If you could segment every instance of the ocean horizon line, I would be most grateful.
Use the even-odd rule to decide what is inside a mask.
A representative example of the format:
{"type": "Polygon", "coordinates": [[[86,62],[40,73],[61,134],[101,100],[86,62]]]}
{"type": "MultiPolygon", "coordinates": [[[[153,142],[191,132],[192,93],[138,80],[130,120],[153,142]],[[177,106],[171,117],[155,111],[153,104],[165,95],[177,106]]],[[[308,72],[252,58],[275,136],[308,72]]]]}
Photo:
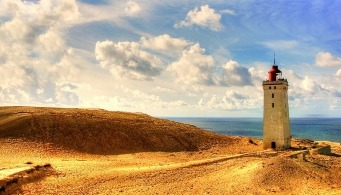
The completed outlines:
{"type": "MultiPolygon", "coordinates": [[[[263,117],[164,117],[164,119],[187,124],[193,125],[199,128],[210,131],[225,135],[240,136],[254,137],[261,138],[263,135],[263,117]]],[[[334,142],[341,142],[341,118],[334,118],[312,117],[291,117],[290,120],[290,125],[291,133],[292,137],[299,138],[315,140],[326,140],[334,142]]]]}
{"type": "MultiPolygon", "coordinates": [[[[155,117],[167,119],[168,118],[233,118],[231,119],[236,118],[237,120],[237,118],[254,119],[261,119],[264,117],[236,117],[232,116],[222,117],[206,116],[155,116],[155,117]]],[[[326,116],[316,117],[312,117],[306,116],[308,117],[289,117],[289,119],[341,119],[341,117],[332,117],[326,116]]]]}

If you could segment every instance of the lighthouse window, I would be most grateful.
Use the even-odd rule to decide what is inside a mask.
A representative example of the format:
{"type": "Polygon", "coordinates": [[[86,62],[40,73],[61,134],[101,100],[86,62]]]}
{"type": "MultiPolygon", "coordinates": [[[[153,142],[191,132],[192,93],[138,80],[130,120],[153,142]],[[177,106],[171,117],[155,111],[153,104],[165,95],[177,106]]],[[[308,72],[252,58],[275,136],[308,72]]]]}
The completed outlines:
{"type": "Polygon", "coordinates": [[[268,88],[271,89],[271,86],[268,88]]]}
{"type": "Polygon", "coordinates": [[[272,108],[274,108],[274,103],[272,103],[272,108]]]}
{"type": "Polygon", "coordinates": [[[272,98],[274,98],[274,93],[272,93],[272,98]]]}
{"type": "Polygon", "coordinates": [[[276,86],[273,88],[276,89],[276,86]]]}

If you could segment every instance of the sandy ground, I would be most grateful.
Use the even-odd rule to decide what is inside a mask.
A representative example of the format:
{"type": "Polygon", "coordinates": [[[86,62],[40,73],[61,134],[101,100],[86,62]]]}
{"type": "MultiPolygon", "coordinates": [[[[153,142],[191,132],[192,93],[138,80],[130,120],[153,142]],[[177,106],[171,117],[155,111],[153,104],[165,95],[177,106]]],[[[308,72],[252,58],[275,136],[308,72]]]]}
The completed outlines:
{"type": "Polygon", "coordinates": [[[29,166],[42,165],[48,163],[53,167],[45,172],[43,177],[23,183],[10,193],[17,194],[274,194],[341,194],[341,148],[339,143],[333,143],[332,148],[333,155],[329,156],[321,155],[307,156],[305,160],[301,160],[288,157],[293,151],[280,152],[270,151],[262,151],[261,145],[247,144],[243,145],[217,146],[211,149],[194,152],[148,152],[118,155],[92,155],[56,148],[48,144],[43,144],[19,140],[1,139],[0,144],[0,176],[14,170],[29,166]]]}

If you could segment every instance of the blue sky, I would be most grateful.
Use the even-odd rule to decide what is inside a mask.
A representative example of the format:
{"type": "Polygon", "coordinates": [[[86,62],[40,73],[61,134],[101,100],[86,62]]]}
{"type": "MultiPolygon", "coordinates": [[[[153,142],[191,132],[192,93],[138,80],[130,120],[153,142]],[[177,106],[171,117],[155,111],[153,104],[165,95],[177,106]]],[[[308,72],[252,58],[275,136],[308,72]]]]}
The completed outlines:
{"type": "Polygon", "coordinates": [[[154,0],[102,0],[98,1],[86,0],[79,1],[69,0],[54,1],[50,0],[21,1],[17,0],[0,0],[0,75],[2,79],[0,86],[0,95],[1,105],[20,105],[98,108],[135,112],[142,112],[155,116],[261,117],[263,101],[262,83],[272,65],[274,52],[276,52],[276,61],[289,83],[290,115],[294,117],[316,116],[333,117],[341,117],[341,89],[339,84],[341,80],[341,1],[282,0],[270,1],[211,0],[207,1],[177,0],[172,1],[154,0]]]}

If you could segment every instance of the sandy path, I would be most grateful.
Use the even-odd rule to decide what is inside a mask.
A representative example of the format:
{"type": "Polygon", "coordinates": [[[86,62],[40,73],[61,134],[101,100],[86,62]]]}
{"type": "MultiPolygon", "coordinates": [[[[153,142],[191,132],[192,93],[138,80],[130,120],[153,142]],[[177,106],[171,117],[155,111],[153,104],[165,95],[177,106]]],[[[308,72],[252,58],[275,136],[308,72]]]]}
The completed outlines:
{"type": "Polygon", "coordinates": [[[256,158],[247,157],[241,160],[236,158],[226,159],[220,162],[208,161],[208,164],[196,164],[193,166],[178,166],[174,169],[168,167],[164,169],[150,170],[142,172],[132,172],[120,175],[119,177],[111,177],[101,180],[97,180],[96,184],[88,188],[93,193],[105,192],[105,194],[116,194],[120,192],[124,192],[128,194],[134,194],[139,193],[148,194],[156,192],[160,194],[193,194],[197,193],[202,194],[210,194],[208,193],[221,194],[228,193],[230,188],[232,193],[238,191],[243,192],[249,190],[244,185],[249,186],[250,190],[253,186],[252,181],[252,173],[256,172],[262,164],[262,161],[256,158]],[[246,165],[239,166],[244,163],[246,165]]]}
{"type": "Polygon", "coordinates": [[[170,169],[191,168],[197,166],[203,166],[221,162],[233,159],[241,158],[246,157],[257,157],[274,156],[278,154],[280,152],[276,152],[269,150],[266,151],[254,152],[232,155],[218,157],[195,160],[185,162],[177,163],[164,164],[160,165],[136,167],[137,166],[129,167],[123,167],[115,168],[114,171],[134,172],[149,171],[157,171],[169,169],[170,169]]]}

